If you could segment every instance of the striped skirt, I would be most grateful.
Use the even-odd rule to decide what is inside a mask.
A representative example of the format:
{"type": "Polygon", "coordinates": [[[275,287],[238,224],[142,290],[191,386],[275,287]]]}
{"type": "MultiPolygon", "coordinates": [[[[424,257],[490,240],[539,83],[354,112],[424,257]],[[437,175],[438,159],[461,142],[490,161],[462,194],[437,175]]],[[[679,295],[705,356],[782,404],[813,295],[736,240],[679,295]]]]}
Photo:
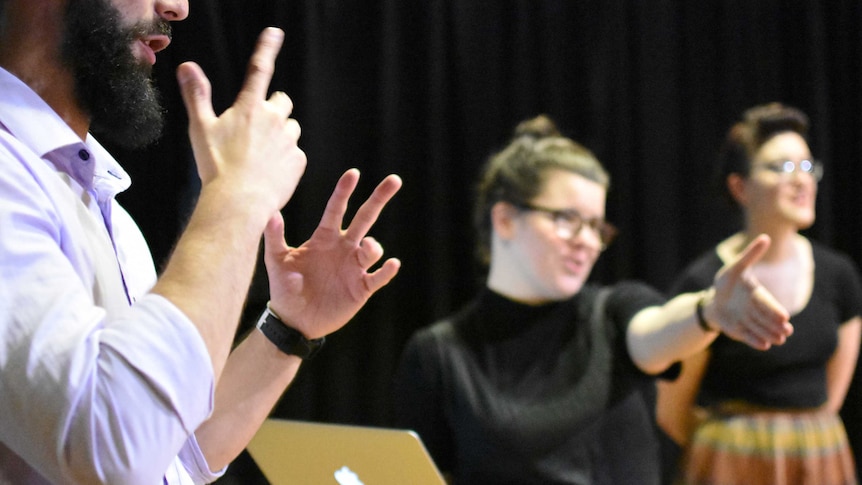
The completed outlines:
{"type": "Polygon", "coordinates": [[[786,413],[782,412],[762,412],[753,414],[712,415],[696,429],[682,464],[680,484],[689,485],[857,485],[855,466],[843,424],[837,415],[821,412],[786,413]]]}

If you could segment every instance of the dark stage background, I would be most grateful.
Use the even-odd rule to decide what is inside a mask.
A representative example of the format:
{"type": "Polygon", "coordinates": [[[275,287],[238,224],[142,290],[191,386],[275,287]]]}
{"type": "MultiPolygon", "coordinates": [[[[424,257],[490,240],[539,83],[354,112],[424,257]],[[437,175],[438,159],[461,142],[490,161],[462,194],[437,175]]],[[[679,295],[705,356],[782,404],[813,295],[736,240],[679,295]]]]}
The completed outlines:
{"type": "MultiPolygon", "coordinates": [[[[121,200],[138,220],[159,263],[163,262],[184,223],[197,190],[197,180],[186,137],[186,118],[173,73],[178,62],[196,60],[212,79],[217,112],[229,106],[240,87],[248,58],[260,29],[273,24],[288,32],[272,85],[293,97],[310,165],[298,191],[285,210],[288,242],[299,243],[309,236],[340,173],[355,166],[364,173],[356,202],[388,173],[399,173],[405,184],[371,233],[404,265],[398,277],[371,300],[349,325],[329,338],[325,351],[306,365],[275,411],[276,416],[330,422],[386,426],[390,418],[390,381],[405,339],[415,330],[455,310],[474,294],[482,279],[473,257],[474,237],[470,223],[474,181],[485,158],[506,142],[516,122],[543,112],[553,116],[564,132],[594,150],[613,176],[606,213],[623,234],[601,259],[592,278],[603,283],[636,277],[664,290],[686,262],[737,228],[731,216],[711,189],[711,162],[726,129],[745,107],[776,99],[802,108],[813,119],[812,148],[827,165],[818,200],[818,221],[807,235],[848,253],[862,263],[860,180],[862,5],[854,0],[749,1],[527,0],[513,1],[193,0],[189,19],[176,25],[174,43],[159,59],[156,72],[170,114],[167,134],[158,145],[141,152],[119,154],[136,182],[121,200]]],[[[220,483],[256,483],[260,475],[244,455],[220,483]]],[[[248,328],[268,297],[261,273],[253,284],[243,328],[248,328]]]]}

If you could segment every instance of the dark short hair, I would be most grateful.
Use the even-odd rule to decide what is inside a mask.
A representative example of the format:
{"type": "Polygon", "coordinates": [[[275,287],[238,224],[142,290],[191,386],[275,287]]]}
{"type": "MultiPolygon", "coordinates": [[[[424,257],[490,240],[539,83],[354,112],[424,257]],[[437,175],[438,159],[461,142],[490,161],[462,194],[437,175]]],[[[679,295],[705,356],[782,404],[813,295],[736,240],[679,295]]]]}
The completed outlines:
{"type": "Polygon", "coordinates": [[[747,177],[750,172],[752,159],[759,149],[772,138],[780,133],[793,132],[798,134],[808,141],[809,119],[801,110],[776,102],[751,107],[743,113],[742,119],[732,125],[728,132],[718,157],[718,182],[722,191],[735,206],[735,202],[727,190],[726,181],[728,176],[735,173],[747,177]]]}
{"type": "Polygon", "coordinates": [[[477,187],[477,202],[474,214],[474,223],[478,237],[478,255],[484,265],[490,260],[491,208],[499,201],[509,202],[517,205],[529,202],[539,194],[544,185],[546,172],[553,169],[568,171],[577,174],[608,188],[610,182],[609,175],[592,152],[577,142],[562,135],[553,121],[547,115],[539,115],[518,124],[508,145],[487,160],[477,187]]]}

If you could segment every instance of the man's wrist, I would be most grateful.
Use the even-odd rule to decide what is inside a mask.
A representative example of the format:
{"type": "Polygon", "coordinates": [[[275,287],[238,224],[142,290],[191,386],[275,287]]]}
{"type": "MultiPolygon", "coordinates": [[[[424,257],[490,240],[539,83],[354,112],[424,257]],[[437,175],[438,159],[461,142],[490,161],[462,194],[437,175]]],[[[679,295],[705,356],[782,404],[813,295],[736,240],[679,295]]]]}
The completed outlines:
{"type": "Polygon", "coordinates": [[[218,221],[223,226],[229,221],[231,229],[248,231],[259,238],[273,211],[267,203],[251,196],[247,193],[237,189],[237,184],[221,180],[207,182],[202,186],[195,209],[200,213],[200,217],[218,221]]]}
{"type": "Polygon", "coordinates": [[[267,308],[258,320],[257,325],[257,329],[280,350],[285,354],[298,356],[304,360],[312,359],[321,349],[325,341],[325,337],[314,339],[309,339],[300,332],[286,324],[267,304],[267,308]]]}

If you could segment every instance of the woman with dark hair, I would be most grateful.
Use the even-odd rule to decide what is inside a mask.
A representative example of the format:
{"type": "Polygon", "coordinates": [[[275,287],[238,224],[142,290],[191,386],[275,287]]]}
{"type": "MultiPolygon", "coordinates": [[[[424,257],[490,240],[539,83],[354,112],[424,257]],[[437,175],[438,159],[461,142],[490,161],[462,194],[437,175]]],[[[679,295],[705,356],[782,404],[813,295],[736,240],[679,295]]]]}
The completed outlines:
{"type": "Polygon", "coordinates": [[[800,110],[773,102],[746,110],[742,119],[731,127],[719,158],[721,173],[728,197],[742,212],[744,223],[742,230],[726,239],[688,266],[669,294],[701,290],[711,285],[716,270],[737,257],[758,235],[767,234],[773,242],[761,258],[749,270],[789,313],[796,333],[784,345],[760,353],[721,335],[706,350],[684,361],[681,377],[672,383],[659,383],[658,421],[671,437],[687,447],[683,460],[681,482],[688,484],[836,485],[856,483],[854,462],[839,412],[852,376],[859,351],[862,307],[862,285],[852,260],[799,234],[814,223],[817,186],[823,171],[821,164],[813,158],[807,141],[808,119],[800,110]]]}
{"type": "Polygon", "coordinates": [[[452,317],[420,330],[409,341],[396,377],[395,393],[397,425],[417,430],[441,470],[454,483],[629,484],[647,485],[659,483],[658,443],[654,427],[654,377],[667,371],[673,363],[706,347],[717,336],[716,327],[760,350],[783,342],[792,331],[785,311],[745,271],[770,245],[767,237],[756,239],[744,253],[721,270],[712,289],[680,296],[666,303],[655,290],[633,281],[606,287],[586,283],[593,265],[616,232],[605,219],[605,200],[610,178],[594,155],[580,144],[561,135],[551,120],[542,115],[519,125],[510,144],[491,157],[480,180],[476,218],[484,261],[489,264],[486,285],[472,303],[452,317]]]}

